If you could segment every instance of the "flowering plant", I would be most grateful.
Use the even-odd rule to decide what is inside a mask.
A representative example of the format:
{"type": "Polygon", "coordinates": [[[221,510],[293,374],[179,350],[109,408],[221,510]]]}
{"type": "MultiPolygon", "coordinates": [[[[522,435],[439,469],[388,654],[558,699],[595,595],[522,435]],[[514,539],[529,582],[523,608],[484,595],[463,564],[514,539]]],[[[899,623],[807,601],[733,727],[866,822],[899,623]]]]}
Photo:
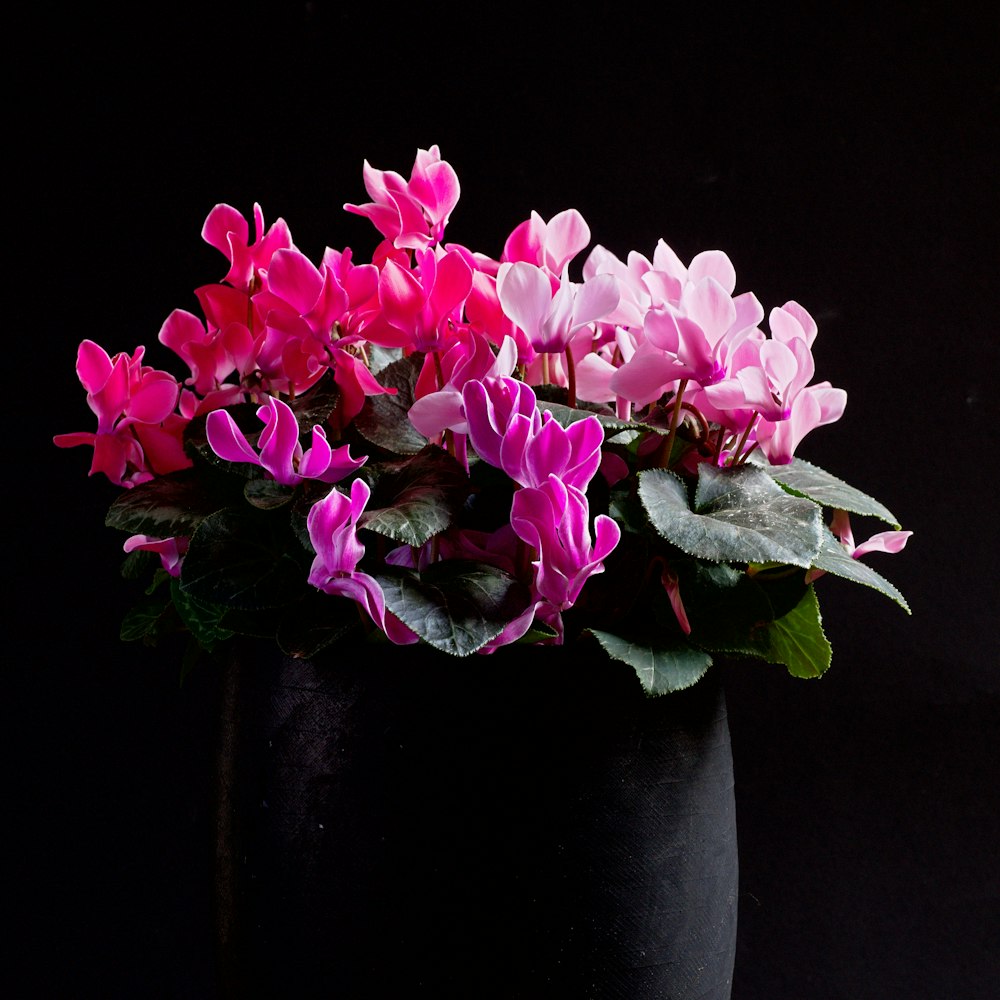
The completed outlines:
{"type": "Polygon", "coordinates": [[[90,339],[80,344],[76,366],[98,429],[55,437],[58,447],[92,446],[92,467],[122,487],[106,523],[127,533],[125,574],[153,573],[144,601],[125,617],[122,638],[152,641],[179,627],[209,651],[235,635],[270,637],[288,654],[306,657],[363,628],[372,641],[429,644],[455,656],[490,653],[505,645],[591,643],[632,666],[650,694],[695,684],[719,653],[749,656],[784,665],[796,676],[819,676],[831,662],[813,582],[827,572],[873,588],[907,608],[896,588],[857,557],[902,549],[909,535],[881,503],[793,454],[808,431],[841,417],[847,393],[813,378],[816,322],[793,300],[767,313],[752,292],[737,293],[734,266],[721,250],[702,252],[686,265],[661,239],[650,258],[634,251],[623,261],[598,244],[570,277],[591,231],[575,209],[544,220],[536,213],[513,229],[497,258],[443,240],[460,192],[456,173],[433,146],[418,152],[410,177],[364,165],[368,203],[344,206],[371,221],[384,238],[368,263],[329,247],[317,265],[296,248],[284,220],[267,227],[257,205],[253,225],[228,204],[211,209],[201,235],[229,261],[223,280],[196,289],[200,314],[177,308],[165,320],[158,339],[189,368],[183,379],[146,365],[144,348],[112,356],[90,339]],[[893,527],[855,546],[848,514],[874,516],[893,527]]]}

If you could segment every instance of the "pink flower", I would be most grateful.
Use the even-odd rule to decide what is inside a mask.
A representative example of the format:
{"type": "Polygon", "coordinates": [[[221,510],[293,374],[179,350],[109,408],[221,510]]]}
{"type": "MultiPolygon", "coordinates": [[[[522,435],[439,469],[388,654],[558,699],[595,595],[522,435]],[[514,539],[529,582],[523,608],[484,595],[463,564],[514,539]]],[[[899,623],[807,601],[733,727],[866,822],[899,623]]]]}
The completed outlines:
{"type": "Polygon", "coordinates": [[[293,486],[305,479],[314,479],[329,483],[337,482],[361,467],[368,457],[357,460],[350,457],[348,444],[336,449],[330,448],[324,429],[318,425],[313,428],[310,448],[304,451],[299,443],[300,431],[294,413],[286,403],[270,396],[256,414],[266,424],[258,439],[260,453],[256,453],[227,410],[214,410],[207,416],[206,429],[209,444],[218,456],[228,461],[254,464],[266,470],[277,483],[293,486]]]}
{"type": "Polygon", "coordinates": [[[219,204],[214,207],[207,217],[202,230],[203,240],[224,254],[230,260],[230,268],[223,281],[242,291],[251,290],[260,272],[266,271],[272,256],[277,250],[294,246],[285,220],[279,219],[265,232],[264,218],[260,205],[254,204],[255,240],[251,243],[249,239],[249,226],[246,220],[237,210],[226,204],[219,204]]]}
{"type": "Polygon", "coordinates": [[[536,265],[554,275],[560,275],[569,263],[590,241],[590,229],[580,213],[574,208],[555,214],[547,224],[537,212],[532,212],[530,218],[518,225],[507,239],[501,258],[503,262],[525,262],[536,265]]]}
{"type": "Polygon", "coordinates": [[[395,644],[408,644],[418,641],[418,637],[394,616],[386,611],[383,591],[375,578],[356,569],[366,550],[356,536],[358,521],[370,497],[370,488],[362,479],[352,482],[350,498],[333,488],[326,498],[313,505],[307,517],[307,530],[316,554],[308,578],[309,584],[328,594],[344,596],[358,603],[378,626],[395,644]]]}
{"type": "MultiPolygon", "coordinates": [[[[831,520],[830,529],[853,559],[858,559],[871,552],[897,553],[903,549],[913,532],[909,530],[894,530],[878,532],[859,545],[855,543],[848,512],[836,509],[831,520]]],[[[806,576],[806,583],[810,582],[824,575],[825,570],[811,569],[806,576]]]]}
{"type": "Polygon", "coordinates": [[[458,201],[460,188],[456,173],[450,165],[441,159],[438,146],[434,145],[428,150],[418,150],[409,182],[396,172],[373,169],[365,160],[363,172],[364,185],[373,202],[362,205],[344,204],[345,211],[368,217],[376,228],[398,248],[422,249],[440,241],[450,216],[458,201]]]}
{"type": "Polygon", "coordinates": [[[534,393],[527,385],[510,378],[488,378],[467,383],[463,391],[463,402],[472,445],[481,458],[505,472],[522,487],[540,487],[554,474],[565,484],[584,491],[600,466],[603,430],[596,416],[589,416],[564,428],[549,413],[539,414],[534,393]]]}
{"type": "Polygon", "coordinates": [[[553,353],[564,351],[575,334],[585,327],[602,319],[618,306],[620,297],[616,280],[611,274],[600,274],[582,283],[571,282],[564,270],[560,279],[552,278],[547,271],[530,263],[518,262],[511,264],[502,264],[497,277],[497,293],[504,312],[526,336],[535,351],[553,353]]]}
{"type": "Polygon", "coordinates": [[[182,536],[161,539],[139,534],[132,536],[126,540],[122,549],[127,553],[137,550],[149,551],[159,555],[162,567],[171,577],[179,577],[183,558],[187,551],[190,539],[182,536]]]}
{"type": "Polygon", "coordinates": [[[462,391],[468,382],[491,378],[508,377],[514,369],[517,359],[516,347],[512,338],[506,337],[498,353],[494,354],[486,338],[471,331],[459,332],[457,340],[440,359],[440,369],[445,383],[437,388],[437,367],[432,356],[427,355],[416,389],[417,398],[408,412],[409,420],[419,432],[430,440],[447,428],[459,434],[468,434],[468,427],[464,410],[462,391]]]}
{"type": "Polygon", "coordinates": [[[87,393],[87,403],[98,420],[97,433],[79,432],[54,436],[57,447],[93,446],[94,454],[90,474],[103,473],[115,484],[130,487],[190,465],[181,445],[181,438],[186,421],[175,412],[180,389],[172,375],[141,364],[145,349],[139,346],[131,356],[121,352],[112,358],[96,343],[85,339],[78,348],[77,374],[87,393]]]}
{"type": "Polygon", "coordinates": [[[614,550],[620,538],[620,528],[612,518],[601,514],[594,520],[595,539],[592,544],[589,526],[589,507],[585,494],[576,487],[565,485],[555,474],[538,487],[523,489],[514,494],[510,522],[516,535],[537,551],[535,587],[537,593],[560,612],[574,605],[588,577],[604,571],[603,560],[614,550]]]}
{"type": "Polygon", "coordinates": [[[472,271],[463,256],[457,251],[437,253],[432,249],[416,252],[417,269],[413,272],[391,259],[385,262],[379,277],[378,294],[382,310],[381,322],[366,327],[365,336],[374,343],[421,351],[438,351],[448,345],[450,328],[460,323],[462,307],[472,288],[472,271]]]}
{"type": "Polygon", "coordinates": [[[227,323],[221,328],[206,329],[205,323],[187,310],[175,309],[162,324],[158,339],[187,363],[192,375],[187,381],[202,397],[218,389],[229,375],[236,371],[241,379],[252,371],[256,356],[256,346],[254,338],[244,323],[234,322],[227,323]]]}

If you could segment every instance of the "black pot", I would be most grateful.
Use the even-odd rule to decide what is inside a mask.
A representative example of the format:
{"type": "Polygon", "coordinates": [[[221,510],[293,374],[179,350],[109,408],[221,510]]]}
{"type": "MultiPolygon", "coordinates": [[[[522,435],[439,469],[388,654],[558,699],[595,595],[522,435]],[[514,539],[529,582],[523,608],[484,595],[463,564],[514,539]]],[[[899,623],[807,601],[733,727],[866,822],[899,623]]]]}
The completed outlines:
{"type": "Polygon", "coordinates": [[[599,650],[505,649],[492,656],[455,659],[428,648],[358,645],[310,663],[247,651],[230,667],[223,719],[218,867],[219,928],[225,988],[232,996],[502,998],[562,997],[681,998],[724,1000],[730,996],[736,929],[737,857],[732,765],[724,697],[713,671],[690,691],[647,699],[629,668],[609,662],[599,650]]]}

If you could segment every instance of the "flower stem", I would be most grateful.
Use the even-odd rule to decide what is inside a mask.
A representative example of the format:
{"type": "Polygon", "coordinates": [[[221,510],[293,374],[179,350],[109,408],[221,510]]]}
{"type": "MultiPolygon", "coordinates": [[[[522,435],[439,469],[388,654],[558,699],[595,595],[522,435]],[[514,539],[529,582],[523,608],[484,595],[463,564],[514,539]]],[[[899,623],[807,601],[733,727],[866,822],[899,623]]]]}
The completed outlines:
{"type": "Polygon", "coordinates": [[[567,401],[569,406],[575,408],[577,403],[576,394],[576,383],[575,364],[570,345],[567,345],[565,352],[565,358],[567,377],[567,386],[568,396],[567,401]]]}
{"type": "Polygon", "coordinates": [[[741,453],[757,420],[759,415],[758,411],[754,411],[748,424],[732,453],[729,463],[731,466],[743,464],[753,449],[748,450],[741,458],[741,453]]]}
{"type": "Polygon", "coordinates": [[[688,383],[688,379],[681,379],[675,396],[668,436],[664,444],[662,453],[663,459],[660,466],[665,467],[669,466],[670,459],[679,421],[684,392],[688,383]]]}

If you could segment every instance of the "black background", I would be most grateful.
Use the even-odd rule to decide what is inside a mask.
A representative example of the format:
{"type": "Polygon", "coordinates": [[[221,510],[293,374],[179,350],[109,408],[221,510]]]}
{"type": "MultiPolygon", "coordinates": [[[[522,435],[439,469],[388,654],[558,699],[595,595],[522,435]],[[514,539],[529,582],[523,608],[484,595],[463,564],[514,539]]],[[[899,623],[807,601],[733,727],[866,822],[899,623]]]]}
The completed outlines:
{"type": "Polygon", "coordinates": [[[996,784],[1000,683],[996,634],[998,325],[996,319],[998,24],[994,14],[919,4],[860,18],[840,10],[767,16],[659,7],[654,15],[620,7],[594,18],[482,5],[459,15],[430,7],[408,14],[315,2],[204,9],[142,8],[121,16],[54,13],[7,35],[7,186],[6,414],[9,646],[4,796],[13,892],[3,892],[17,930],[0,973],[6,996],[209,997],[209,913],[195,888],[205,863],[189,792],[213,767],[208,749],[195,740],[200,682],[178,689],[176,652],[120,645],[116,629],[129,598],[117,572],[118,537],[102,525],[114,488],[87,475],[89,450],[56,451],[52,434],[92,428],[73,369],[78,341],[91,337],[112,353],[143,343],[154,366],[174,363],[155,336],[171,308],[194,308],[193,288],[221,278],[223,259],[199,239],[202,220],[217,201],[287,219],[297,245],[315,260],[326,245],[370,253],[377,234],[340,206],[364,200],[362,162],[408,174],[416,150],[437,143],[463,183],[448,238],[496,256],[511,229],[529,214],[579,208],[597,241],[622,256],[664,239],[686,260],[702,249],[722,248],[767,309],[794,297],[818,318],[817,375],[849,391],[844,419],[812,433],[798,453],[878,497],[916,534],[903,554],[871,560],[909,597],[912,618],[882,596],[826,577],[818,587],[835,663],[822,681],[794,681],[780,669],[751,664],[727,674],[741,841],[741,901],[734,1000],[821,1000],[895,997],[968,1000],[995,995],[1000,817],[996,784]]]}

